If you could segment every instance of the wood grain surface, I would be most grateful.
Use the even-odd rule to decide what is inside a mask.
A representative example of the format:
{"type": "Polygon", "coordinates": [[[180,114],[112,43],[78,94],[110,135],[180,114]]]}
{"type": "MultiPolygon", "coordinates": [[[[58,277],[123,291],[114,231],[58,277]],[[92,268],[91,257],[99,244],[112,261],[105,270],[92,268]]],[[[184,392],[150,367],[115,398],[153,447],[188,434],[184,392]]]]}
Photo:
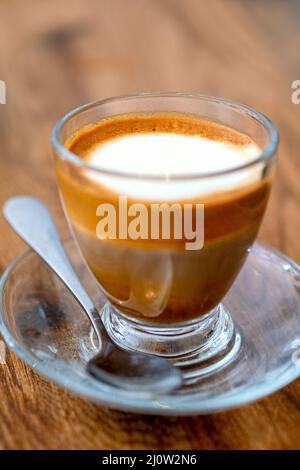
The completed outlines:
{"type": "MultiPolygon", "coordinates": [[[[135,0],[0,0],[0,78],[7,84],[7,105],[0,105],[0,205],[12,195],[22,193],[38,195],[47,202],[56,215],[60,228],[65,229],[58,201],[53,171],[50,141],[50,131],[57,118],[72,108],[90,100],[128,92],[150,90],[199,92],[231,98],[256,108],[270,117],[279,127],[281,138],[279,165],[271,202],[260,234],[261,238],[300,262],[300,216],[299,212],[300,190],[300,107],[291,103],[291,82],[300,78],[299,56],[300,40],[300,2],[295,0],[135,0]]],[[[300,379],[276,394],[243,408],[210,416],[187,418],[165,418],[138,416],[101,408],[66,393],[28,369],[13,353],[7,351],[7,365],[0,365],[0,449],[300,449],[300,379]]],[[[25,246],[9,228],[1,215],[0,262],[1,272],[25,246]]]]}

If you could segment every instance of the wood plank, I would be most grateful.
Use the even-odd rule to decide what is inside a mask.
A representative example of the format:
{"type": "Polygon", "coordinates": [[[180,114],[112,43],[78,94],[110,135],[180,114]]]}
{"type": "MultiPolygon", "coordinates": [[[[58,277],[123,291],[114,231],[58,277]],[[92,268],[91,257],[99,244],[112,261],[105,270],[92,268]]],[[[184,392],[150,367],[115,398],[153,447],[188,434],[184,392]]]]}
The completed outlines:
{"type": "MultiPolygon", "coordinates": [[[[56,119],[71,108],[92,99],[141,90],[170,90],[198,92],[224,96],[247,104],[265,113],[278,125],[281,135],[280,159],[271,202],[260,234],[261,238],[300,262],[299,233],[300,229],[299,106],[291,104],[291,82],[299,77],[299,65],[300,9],[298,1],[202,0],[110,0],[53,0],[49,2],[10,0],[2,0],[0,19],[0,78],[7,83],[7,104],[0,107],[0,205],[11,195],[22,193],[34,194],[44,199],[56,214],[61,228],[64,230],[54,179],[49,136],[56,119]]],[[[164,418],[137,416],[103,409],[72,396],[38,376],[19,361],[14,354],[8,352],[8,364],[0,367],[0,449],[39,449],[129,449],[283,449],[300,448],[300,384],[299,380],[270,397],[240,409],[212,416],[188,418],[164,418]]],[[[24,247],[1,217],[0,267],[2,271],[24,247]]]]}

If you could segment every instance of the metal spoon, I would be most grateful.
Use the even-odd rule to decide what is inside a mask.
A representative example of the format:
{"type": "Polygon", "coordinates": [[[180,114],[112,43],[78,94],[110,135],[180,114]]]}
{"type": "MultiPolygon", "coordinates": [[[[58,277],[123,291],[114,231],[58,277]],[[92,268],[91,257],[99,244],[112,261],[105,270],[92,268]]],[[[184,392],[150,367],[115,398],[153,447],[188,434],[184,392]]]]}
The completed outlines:
{"type": "Polygon", "coordinates": [[[124,350],[114,344],[106,331],[99,314],[93,303],[80,281],[67,255],[53,220],[46,205],[39,200],[29,196],[17,196],[7,201],[3,209],[6,219],[21,238],[40,256],[64,283],[74,296],[88,317],[94,329],[99,341],[100,347],[98,354],[87,363],[87,369],[94,377],[120,388],[151,395],[169,392],[179,387],[182,382],[181,372],[163,358],[148,354],[124,350]]]}

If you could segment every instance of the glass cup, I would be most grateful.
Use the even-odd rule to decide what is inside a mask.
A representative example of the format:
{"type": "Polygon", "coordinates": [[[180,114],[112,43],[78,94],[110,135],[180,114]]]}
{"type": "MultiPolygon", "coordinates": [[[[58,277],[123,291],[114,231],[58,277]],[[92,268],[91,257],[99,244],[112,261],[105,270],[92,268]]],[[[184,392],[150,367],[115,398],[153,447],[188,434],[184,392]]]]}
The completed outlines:
{"type": "Polygon", "coordinates": [[[53,132],[53,142],[58,185],[66,215],[85,261],[106,295],[107,303],[102,309],[103,320],[112,339],[124,348],[134,349],[167,357],[179,366],[193,367],[193,377],[213,372],[234,359],[241,348],[242,338],[230,315],[221,302],[237,276],[257,235],[269,196],[278,141],[278,131],[267,118],[248,107],[218,98],[195,94],[169,93],[144,93],[142,94],[116,97],[84,105],[72,111],[57,122],[53,132]],[[202,174],[185,172],[160,174],[156,172],[144,174],[119,168],[110,170],[93,165],[66,149],[66,141],[83,127],[115,116],[138,115],[151,113],[184,114],[195,116],[225,126],[251,138],[261,150],[254,159],[229,169],[202,174]],[[148,230],[154,205],[159,210],[155,237],[150,237],[137,230],[129,236],[128,226],[121,236],[121,213],[133,221],[133,215],[146,216],[148,230]],[[108,207],[114,206],[118,229],[109,234],[98,221],[108,207]],[[176,217],[179,213],[191,221],[188,231],[181,231],[181,237],[175,234],[176,217]],[[232,190],[232,181],[246,181],[250,173],[256,177],[237,192],[232,190]],[[168,234],[163,234],[163,216],[169,217],[166,225],[168,234]],[[207,197],[203,188],[214,188],[212,197],[207,197]],[[142,186],[144,197],[132,190],[142,186]],[[193,230],[195,220],[200,222],[193,230]]]}

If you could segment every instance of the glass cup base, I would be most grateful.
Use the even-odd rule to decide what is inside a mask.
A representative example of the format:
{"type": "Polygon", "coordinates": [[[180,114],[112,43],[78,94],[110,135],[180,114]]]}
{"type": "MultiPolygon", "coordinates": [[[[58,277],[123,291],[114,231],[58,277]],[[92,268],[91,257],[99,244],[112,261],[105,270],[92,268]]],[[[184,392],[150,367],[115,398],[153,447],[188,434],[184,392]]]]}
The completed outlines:
{"type": "Polygon", "coordinates": [[[113,341],[123,348],[157,355],[165,357],[182,370],[185,381],[189,383],[194,382],[203,377],[214,373],[221,368],[225,367],[237,357],[241,348],[242,342],[241,336],[234,323],[228,310],[221,304],[205,315],[195,321],[170,326],[141,323],[125,316],[109,303],[106,303],[102,310],[102,317],[107,330],[113,341]]]}

